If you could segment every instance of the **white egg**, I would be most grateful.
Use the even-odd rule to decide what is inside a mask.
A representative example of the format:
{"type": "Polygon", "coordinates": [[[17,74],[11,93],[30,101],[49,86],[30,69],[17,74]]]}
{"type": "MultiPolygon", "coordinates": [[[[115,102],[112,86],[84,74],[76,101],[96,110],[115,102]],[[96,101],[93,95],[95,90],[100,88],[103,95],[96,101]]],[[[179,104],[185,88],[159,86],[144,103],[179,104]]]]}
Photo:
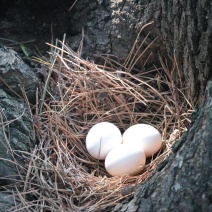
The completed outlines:
{"type": "Polygon", "coordinates": [[[114,124],[107,122],[100,122],[92,127],[89,131],[86,137],[86,147],[90,155],[95,158],[100,160],[104,160],[109,151],[116,146],[121,144],[122,140],[122,136],[120,131],[114,124]]]}
{"type": "Polygon", "coordinates": [[[130,127],[124,132],[123,137],[123,144],[127,144],[136,145],[138,149],[139,148],[143,149],[146,155],[146,157],[150,157],[156,153],[158,152],[161,147],[162,143],[162,141],[160,133],[157,129],[150,125],[146,124],[137,124],[130,127]]]}
{"type": "Polygon", "coordinates": [[[131,175],[133,175],[137,173],[143,169],[145,165],[146,161],[146,157],[144,152],[142,149],[135,147],[137,146],[126,144],[122,144],[112,149],[107,155],[105,161],[105,167],[108,173],[113,176],[131,175]]]}

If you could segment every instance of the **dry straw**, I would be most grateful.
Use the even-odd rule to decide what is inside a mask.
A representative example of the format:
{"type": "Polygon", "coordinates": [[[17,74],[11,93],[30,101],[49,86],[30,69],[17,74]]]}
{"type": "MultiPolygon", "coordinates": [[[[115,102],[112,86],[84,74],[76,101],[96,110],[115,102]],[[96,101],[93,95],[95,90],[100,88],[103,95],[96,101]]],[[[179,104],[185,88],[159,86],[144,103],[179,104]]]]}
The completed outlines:
{"type": "Polygon", "coordinates": [[[21,211],[25,209],[31,211],[102,211],[115,206],[120,202],[134,194],[135,188],[150,177],[156,169],[157,164],[161,163],[171,152],[171,147],[174,141],[180,138],[190,124],[190,118],[193,108],[190,102],[185,96],[182,89],[175,86],[172,74],[177,72],[177,65],[173,66],[173,70],[168,70],[166,64],[161,60],[161,68],[136,71],[135,65],[140,53],[136,49],[142,49],[144,42],[139,46],[134,45],[131,52],[123,65],[117,63],[106,58],[107,65],[98,65],[83,59],[68,47],[64,40],[51,47],[51,61],[38,59],[43,65],[50,70],[42,94],[42,101],[38,103],[34,117],[38,144],[29,156],[29,164],[23,186],[17,188],[16,195],[20,202],[14,207],[12,211],[21,211]],[[163,145],[158,154],[149,160],[145,168],[138,176],[111,177],[106,171],[103,162],[93,159],[85,149],[85,138],[88,131],[93,125],[103,121],[113,122],[122,132],[132,125],[138,123],[147,123],[157,128],[162,133],[163,145]]]}

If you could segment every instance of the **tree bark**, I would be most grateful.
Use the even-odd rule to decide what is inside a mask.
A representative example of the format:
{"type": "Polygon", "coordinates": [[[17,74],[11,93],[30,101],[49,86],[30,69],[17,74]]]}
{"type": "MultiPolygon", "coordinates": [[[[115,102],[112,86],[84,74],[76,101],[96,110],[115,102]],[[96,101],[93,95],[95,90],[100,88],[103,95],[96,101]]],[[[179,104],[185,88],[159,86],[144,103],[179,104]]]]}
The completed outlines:
{"type": "MultiPolygon", "coordinates": [[[[80,38],[82,26],[85,28],[84,43],[83,48],[86,56],[90,56],[94,54],[103,53],[113,54],[120,59],[125,59],[129,53],[133,43],[140,28],[151,21],[155,21],[153,25],[142,32],[140,37],[141,41],[151,29],[151,35],[150,40],[158,36],[158,39],[154,47],[149,49],[155,52],[158,52],[163,59],[166,60],[175,73],[175,82],[186,91],[186,94],[196,103],[203,101],[207,82],[212,77],[211,73],[212,64],[211,60],[212,48],[212,43],[211,39],[212,35],[212,8],[210,0],[172,0],[168,1],[164,0],[157,0],[153,1],[149,0],[123,0],[119,1],[113,0],[107,1],[78,1],[74,8],[74,14],[72,18],[71,23],[73,30],[73,34],[79,33],[80,38]]],[[[73,39],[76,41],[76,37],[72,38],[69,43],[71,47],[75,46],[73,39]]]]}
{"type": "Polygon", "coordinates": [[[193,0],[179,1],[175,0],[169,1],[157,1],[156,6],[156,10],[160,7],[160,15],[158,15],[158,27],[156,27],[156,31],[162,39],[166,51],[168,51],[172,58],[176,57],[181,75],[181,78],[183,82],[183,86],[187,89],[187,96],[189,96],[197,102],[199,102],[204,99],[205,88],[207,83],[211,78],[211,70],[212,66],[211,57],[212,49],[211,45],[212,41],[212,6],[210,0],[193,0]]]}
{"type": "MultiPolygon", "coordinates": [[[[212,171],[212,137],[211,133],[212,119],[212,84],[211,80],[212,38],[212,8],[211,1],[190,0],[182,1],[164,1],[147,2],[143,18],[143,23],[151,19],[151,17],[155,18],[155,27],[153,31],[158,35],[161,42],[160,50],[169,53],[162,55],[167,57],[170,63],[175,56],[178,65],[183,85],[187,90],[187,95],[197,103],[204,102],[203,106],[200,106],[193,115],[193,121],[189,130],[180,141],[176,142],[173,148],[173,154],[163,163],[158,167],[157,171],[152,178],[138,188],[137,189],[133,199],[126,203],[122,203],[113,210],[116,211],[143,211],[141,212],[154,211],[212,211],[212,179],[211,175],[212,171]],[[205,93],[207,83],[207,96],[205,93]]],[[[174,80],[180,85],[179,78],[174,80]]]]}
{"type": "MultiPolygon", "coordinates": [[[[90,57],[95,54],[102,53],[113,54],[122,60],[126,58],[140,28],[151,21],[155,22],[147,31],[151,30],[151,38],[159,37],[155,46],[151,49],[158,53],[173,71],[174,80],[178,87],[186,90],[186,96],[196,103],[200,105],[193,116],[193,121],[189,130],[180,141],[176,142],[173,148],[173,153],[166,161],[159,165],[156,172],[153,177],[143,184],[138,187],[133,198],[117,206],[113,211],[187,211],[212,211],[212,179],[211,175],[212,171],[212,137],[211,133],[212,129],[212,83],[211,81],[212,73],[212,7],[211,0],[157,0],[153,1],[149,0],[79,0],[71,12],[71,20],[68,19],[67,24],[64,24],[66,32],[70,32],[71,36],[67,36],[67,42],[75,51],[82,38],[82,28],[85,30],[83,52],[84,56],[90,57]],[[207,83],[207,96],[205,93],[207,83]]],[[[20,23],[25,31],[26,25],[22,22],[29,20],[24,17],[20,23]]],[[[6,31],[2,23],[0,31],[6,31]]],[[[141,41],[145,36],[146,32],[140,36],[141,41]]],[[[63,24],[59,31],[63,34],[63,24]]],[[[28,8],[24,1],[21,1],[23,5],[28,8]]],[[[46,24],[50,27],[51,20],[46,24]]],[[[39,23],[36,18],[34,22],[39,23]]],[[[59,19],[64,16],[57,16],[59,19]]],[[[63,23],[67,22],[59,21],[63,23]]]]}
{"type": "Polygon", "coordinates": [[[212,179],[211,175],[212,171],[212,143],[211,145],[212,137],[211,133],[212,119],[212,82],[209,82],[207,89],[207,97],[204,105],[201,109],[197,110],[193,116],[193,124],[185,136],[178,142],[177,141],[173,147],[173,154],[157,168],[157,171],[150,180],[138,187],[133,199],[129,203],[121,204],[114,209],[114,211],[140,211],[144,212],[151,211],[199,211],[212,211],[212,179]]]}

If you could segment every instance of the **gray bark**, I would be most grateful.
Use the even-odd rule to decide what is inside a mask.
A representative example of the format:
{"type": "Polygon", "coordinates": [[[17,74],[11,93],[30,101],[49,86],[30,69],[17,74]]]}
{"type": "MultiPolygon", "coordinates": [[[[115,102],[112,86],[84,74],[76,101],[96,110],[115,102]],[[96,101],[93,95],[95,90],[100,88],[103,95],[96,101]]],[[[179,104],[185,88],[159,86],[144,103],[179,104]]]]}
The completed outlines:
{"type": "MultiPolygon", "coordinates": [[[[157,16],[154,32],[158,34],[161,41],[160,51],[166,52],[163,56],[170,56],[169,60],[170,62],[174,55],[176,56],[182,78],[183,86],[187,88],[187,94],[192,99],[199,103],[205,101],[204,106],[199,108],[194,114],[193,122],[189,130],[179,142],[177,142],[173,148],[174,153],[162,164],[158,168],[158,170],[153,177],[137,189],[133,199],[128,203],[119,205],[114,211],[212,211],[212,179],[211,175],[212,171],[212,152],[211,135],[212,117],[211,100],[212,96],[211,69],[211,58],[212,12],[212,6],[210,1],[194,1],[188,0],[186,1],[156,1],[146,5],[144,20],[148,20],[159,8],[160,11],[157,16]],[[207,96],[205,100],[205,89],[208,82],[207,96]]],[[[180,85],[179,81],[176,77],[175,81],[180,85]]]]}
{"type": "Polygon", "coordinates": [[[8,211],[11,207],[15,205],[15,201],[13,197],[12,198],[11,193],[1,192],[0,193],[0,211],[3,212],[8,211]]]}
{"type": "Polygon", "coordinates": [[[204,106],[193,114],[193,123],[191,127],[181,140],[176,142],[173,148],[173,153],[166,161],[159,165],[156,172],[151,179],[138,187],[133,199],[127,203],[118,205],[113,211],[140,211],[144,212],[157,211],[184,211],[188,212],[199,211],[212,211],[212,179],[211,175],[212,171],[212,143],[211,145],[212,137],[211,133],[212,119],[212,82],[210,81],[207,88],[207,97],[204,106]]]}
{"type": "MultiPolygon", "coordinates": [[[[211,140],[212,113],[211,108],[211,78],[212,60],[211,56],[212,20],[212,6],[209,0],[202,1],[198,0],[176,1],[167,1],[163,0],[149,1],[130,1],[109,1],[111,20],[98,30],[110,31],[110,38],[108,42],[110,45],[110,52],[121,58],[126,57],[140,27],[149,22],[154,20],[154,25],[147,30],[152,30],[152,38],[158,36],[157,42],[153,50],[169,63],[169,69],[173,69],[174,80],[178,87],[186,89],[186,95],[194,102],[198,104],[205,101],[204,105],[194,114],[193,122],[189,131],[173,148],[173,153],[164,163],[159,166],[157,171],[152,178],[138,188],[133,199],[127,203],[123,203],[116,207],[113,211],[208,211],[212,210],[212,179],[210,175],[212,171],[211,160],[212,147],[211,140]],[[175,57],[179,69],[180,77],[178,75],[176,66],[174,64],[175,57]],[[208,92],[206,100],[205,98],[205,90],[208,82],[208,92]]],[[[99,25],[105,19],[100,17],[87,26],[87,32],[89,36],[102,38],[101,33],[92,34],[92,29],[99,25]]],[[[101,50],[102,44],[97,41],[95,47],[96,51],[101,50]]],[[[141,35],[141,39],[145,36],[145,30],[143,35],[141,35]]]]}
{"type": "Polygon", "coordinates": [[[33,146],[34,146],[32,122],[29,110],[24,102],[24,101],[15,98],[8,95],[0,88],[0,100],[1,98],[0,105],[0,186],[5,185],[9,183],[14,183],[13,179],[19,178],[18,168],[19,169],[14,162],[17,160],[17,164],[19,163],[23,165],[23,161],[24,157],[22,157],[22,153],[18,152],[19,150],[21,151],[30,152],[33,146]]]}
{"type": "Polygon", "coordinates": [[[25,92],[27,97],[30,102],[34,102],[35,104],[36,90],[38,88],[39,80],[35,73],[20,57],[16,52],[11,49],[6,48],[4,47],[0,47],[0,86],[1,90],[2,88],[8,93],[9,93],[14,96],[19,97],[20,97],[24,96],[24,92],[25,92]]]}
{"type": "Polygon", "coordinates": [[[5,211],[15,205],[15,201],[10,190],[15,189],[12,185],[16,184],[20,181],[25,163],[26,153],[31,151],[34,146],[35,142],[32,119],[29,107],[24,100],[15,95],[22,95],[19,84],[26,90],[26,93],[29,99],[35,99],[36,86],[38,81],[33,72],[14,51],[6,48],[1,48],[0,51],[0,122],[0,211],[5,211]],[[12,98],[8,93],[13,94],[12,98]]]}
{"type": "MultiPolygon", "coordinates": [[[[138,0],[140,1],[130,0],[114,1],[110,1],[93,1],[91,2],[79,1],[74,8],[75,13],[71,21],[74,31],[77,35],[68,39],[68,43],[72,48],[76,47],[76,39],[78,36],[78,45],[81,37],[81,30],[83,25],[85,30],[84,43],[84,48],[85,56],[91,56],[95,53],[111,53],[121,60],[125,59],[128,54],[133,43],[140,28],[151,21],[154,21],[154,24],[141,34],[140,39],[143,39],[147,32],[151,31],[151,35],[150,40],[158,36],[158,40],[150,50],[161,55],[164,60],[165,58],[172,69],[175,56],[179,68],[180,78],[177,74],[177,68],[174,69],[175,75],[174,75],[177,85],[185,89],[188,96],[197,103],[203,101],[207,81],[211,79],[211,74],[212,62],[211,58],[212,50],[211,46],[212,28],[212,8],[210,0],[193,0],[179,1],[173,0],[169,1],[163,0],[157,0],[153,1],[147,0],[138,0]]],[[[149,62],[156,62],[155,58],[149,62]]]]}
{"type": "MultiPolygon", "coordinates": [[[[68,26],[64,24],[66,31],[63,31],[59,28],[62,34],[72,29],[72,33],[67,36],[67,42],[72,48],[76,50],[81,39],[82,26],[85,33],[84,39],[83,56],[93,58],[94,54],[108,53],[113,54],[122,61],[126,58],[140,28],[145,24],[154,20],[154,24],[149,27],[141,34],[140,39],[142,40],[148,31],[152,30],[150,41],[158,35],[158,40],[150,50],[154,52],[156,56],[160,55],[169,64],[169,69],[173,69],[175,83],[181,88],[185,89],[188,97],[197,103],[205,103],[194,113],[193,122],[189,130],[180,141],[176,142],[173,148],[173,154],[162,164],[158,167],[157,171],[151,179],[138,187],[133,198],[117,206],[113,211],[212,211],[212,181],[211,177],[212,169],[211,161],[212,153],[211,135],[212,117],[211,105],[212,91],[211,75],[212,65],[212,5],[210,0],[157,0],[153,1],[147,0],[106,0],[104,1],[98,0],[87,1],[79,0],[72,11],[73,15],[68,26]],[[174,66],[174,58],[175,56],[179,69],[180,77],[178,76],[176,66],[174,66]],[[205,97],[205,89],[208,82],[208,92],[205,97]]],[[[150,62],[158,62],[154,57],[150,62]]],[[[23,18],[21,23],[29,19],[23,18]]],[[[36,19],[35,23],[40,23],[36,19]]],[[[25,29],[23,25],[21,29],[25,29]]]]}

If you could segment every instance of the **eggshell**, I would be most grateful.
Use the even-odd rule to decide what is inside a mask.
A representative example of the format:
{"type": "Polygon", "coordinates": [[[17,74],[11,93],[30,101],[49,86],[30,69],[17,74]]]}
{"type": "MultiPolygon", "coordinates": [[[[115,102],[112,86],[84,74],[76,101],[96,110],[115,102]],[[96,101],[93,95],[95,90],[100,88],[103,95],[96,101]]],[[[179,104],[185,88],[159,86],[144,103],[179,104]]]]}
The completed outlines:
{"type": "Polygon", "coordinates": [[[108,173],[113,176],[131,175],[133,175],[137,173],[143,169],[146,161],[146,157],[144,152],[142,149],[135,147],[137,146],[126,144],[122,144],[112,149],[107,155],[105,161],[105,167],[108,173]]]}
{"type": "Polygon", "coordinates": [[[100,160],[104,160],[109,151],[116,146],[121,144],[122,140],[122,136],[120,130],[114,124],[107,122],[100,122],[92,127],[89,131],[86,137],[86,147],[90,155],[95,158],[100,160]]]}
{"type": "Polygon", "coordinates": [[[150,157],[156,153],[157,152],[158,152],[161,147],[162,143],[162,141],[160,133],[157,129],[150,125],[146,124],[137,124],[128,128],[123,134],[123,144],[127,144],[136,145],[138,149],[139,148],[143,149],[146,155],[146,157],[150,157]]]}

